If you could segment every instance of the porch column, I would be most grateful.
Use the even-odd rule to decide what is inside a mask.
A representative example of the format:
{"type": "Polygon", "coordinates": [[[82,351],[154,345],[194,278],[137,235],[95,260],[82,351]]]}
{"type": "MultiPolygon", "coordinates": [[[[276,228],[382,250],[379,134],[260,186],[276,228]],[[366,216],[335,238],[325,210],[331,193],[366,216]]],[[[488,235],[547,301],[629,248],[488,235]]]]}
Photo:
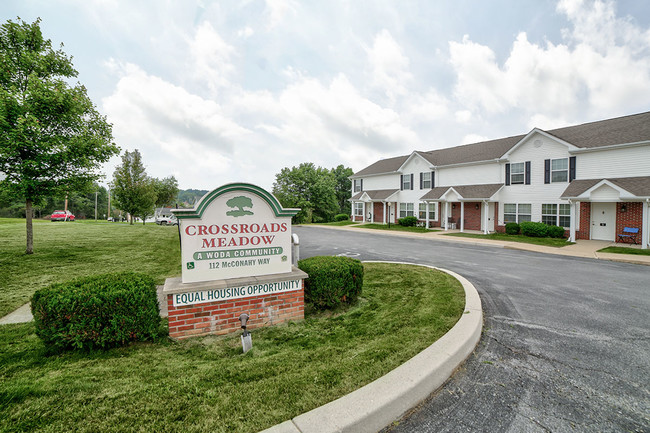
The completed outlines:
{"type": "Polygon", "coordinates": [[[429,226],[429,207],[430,203],[429,202],[425,202],[425,214],[426,212],[425,219],[425,226],[428,230],[429,226]]]}
{"type": "Polygon", "coordinates": [[[383,224],[385,225],[387,223],[386,210],[386,203],[384,200],[383,205],[383,224]]]}
{"type": "Polygon", "coordinates": [[[483,206],[483,213],[484,211],[483,218],[483,231],[485,235],[489,234],[489,203],[488,201],[484,201],[482,202],[483,206]]]}
{"type": "Polygon", "coordinates": [[[646,202],[643,203],[642,220],[642,243],[641,248],[646,250],[649,246],[650,242],[650,226],[649,222],[650,204],[650,199],[646,199],[646,202]]]}
{"type": "Polygon", "coordinates": [[[447,201],[445,201],[445,210],[444,223],[445,231],[447,231],[449,227],[449,219],[448,214],[449,216],[449,202],[447,201]]]}
{"type": "Polygon", "coordinates": [[[371,223],[374,223],[374,202],[370,202],[371,212],[371,223]]]}
{"type": "Polygon", "coordinates": [[[575,202],[571,200],[569,200],[570,208],[570,220],[569,237],[568,242],[576,242],[576,210],[577,202],[575,202]]]}
{"type": "Polygon", "coordinates": [[[366,212],[366,203],[364,202],[362,202],[362,222],[365,222],[366,220],[365,214],[366,212]]]}
{"type": "Polygon", "coordinates": [[[462,233],[464,230],[464,206],[465,202],[463,201],[460,202],[461,210],[460,208],[461,213],[460,218],[460,232],[462,233]]]}

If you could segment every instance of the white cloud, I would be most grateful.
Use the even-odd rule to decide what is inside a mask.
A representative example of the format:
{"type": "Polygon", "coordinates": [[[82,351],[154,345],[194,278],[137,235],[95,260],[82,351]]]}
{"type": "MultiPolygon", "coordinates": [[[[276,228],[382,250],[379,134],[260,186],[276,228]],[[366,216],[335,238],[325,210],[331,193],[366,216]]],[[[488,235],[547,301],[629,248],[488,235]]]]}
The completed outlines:
{"type": "Polygon", "coordinates": [[[236,54],[235,49],[224,41],[209,22],[204,22],[199,25],[193,38],[189,43],[189,47],[191,55],[191,70],[195,79],[206,84],[213,91],[218,91],[219,89],[226,88],[231,85],[231,80],[235,74],[235,69],[232,63],[232,59],[236,54]]]}
{"type": "Polygon", "coordinates": [[[526,33],[520,33],[514,42],[508,57],[502,66],[497,63],[496,56],[491,48],[471,41],[466,35],[461,42],[450,42],[450,61],[457,75],[455,90],[456,99],[472,111],[484,111],[491,115],[503,113],[512,108],[529,113],[544,113],[570,119],[586,109],[602,113],[630,112],[635,107],[643,108],[650,90],[650,30],[642,31],[629,20],[616,18],[613,3],[600,1],[562,0],[558,5],[558,11],[565,13],[573,26],[571,30],[564,30],[565,43],[556,45],[548,42],[543,46],[529,42],[526,33]],[[622,74],[626,79],[612,79],[622,74]]]}
{"type": "Polygon", "coordinates": [[[266,0],[266,5],[268,16],[268,28],[272,29],[278,26],[284,19],[287,14],[296,14],[297,4],[292,0],[266,0]]]}
{"type": "Polygon", "coordinates": [[[386,95],[390,101],[395,101],[395,99],[408,93],[407,88],[412,81],[413,77],[409,70],[409,59],[404,55],[400,46],[393,38],[388,30],[384,29],[376,35],[372,47],[367,49],[368,60],[371,70],[371,79],[372,85],[376,87],[386,95]]]}

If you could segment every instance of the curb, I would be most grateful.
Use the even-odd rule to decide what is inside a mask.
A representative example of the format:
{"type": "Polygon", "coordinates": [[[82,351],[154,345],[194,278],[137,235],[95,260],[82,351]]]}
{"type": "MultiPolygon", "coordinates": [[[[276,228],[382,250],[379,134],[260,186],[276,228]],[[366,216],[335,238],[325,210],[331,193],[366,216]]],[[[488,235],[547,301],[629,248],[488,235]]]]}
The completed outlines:
{"type": "Polygon", "coordinates": [[[444,272],[459,280],[465,291],[466,301],[464,313],[454,327],[433,344],[400,366],[376,380],[338,399],[265,430],[259,433],[355,433],[376,432],[387,426],[424,400],[444,383],[474,350],[481,336],[483,315],[480,297],[474,286],[465,278],[451,271],[431,266],[400,262],[378,262],[386,263],[409,264],[426,267],[444,272]]]}

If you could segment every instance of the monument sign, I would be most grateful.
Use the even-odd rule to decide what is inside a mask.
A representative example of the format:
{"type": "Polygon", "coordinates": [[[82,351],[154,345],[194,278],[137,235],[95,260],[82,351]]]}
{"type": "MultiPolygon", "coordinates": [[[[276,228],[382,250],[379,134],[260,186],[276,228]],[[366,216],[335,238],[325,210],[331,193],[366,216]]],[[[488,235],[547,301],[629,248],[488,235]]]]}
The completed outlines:
{"type": "Polygon", "coordinates": [[[249,313],[251,326],[271,324],[304,318],[302,281],[308,275],[292,266],[291,219],[300,209],[284,209],[273,195],[254,185],[243,183],[226,184],[206,194],[193,209],[175,209],[171,211],[178,217],[181,248],[182,278],[167,279],[163,291],[168,301],[170,336],[178,338],[195,335],[231,332],[239,328],[238,316],[249,313]]]}

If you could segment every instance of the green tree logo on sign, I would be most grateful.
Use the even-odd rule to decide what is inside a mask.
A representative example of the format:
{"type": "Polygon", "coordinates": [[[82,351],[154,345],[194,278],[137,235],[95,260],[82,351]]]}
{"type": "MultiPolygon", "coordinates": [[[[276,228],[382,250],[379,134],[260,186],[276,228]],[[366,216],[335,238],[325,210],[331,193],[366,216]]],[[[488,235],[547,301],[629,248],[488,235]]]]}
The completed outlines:
{"type": "Polygon", "coordinates": [[[255,214],[251,211],[243,209],[246,208],[252,208],[253,206],[252,200],[248,197],[244,196],[237,196],[227,201],[226,205],[231,208],[237,208],[234,210],[226,211],[226,215],[236,217],[255,214]]]}

